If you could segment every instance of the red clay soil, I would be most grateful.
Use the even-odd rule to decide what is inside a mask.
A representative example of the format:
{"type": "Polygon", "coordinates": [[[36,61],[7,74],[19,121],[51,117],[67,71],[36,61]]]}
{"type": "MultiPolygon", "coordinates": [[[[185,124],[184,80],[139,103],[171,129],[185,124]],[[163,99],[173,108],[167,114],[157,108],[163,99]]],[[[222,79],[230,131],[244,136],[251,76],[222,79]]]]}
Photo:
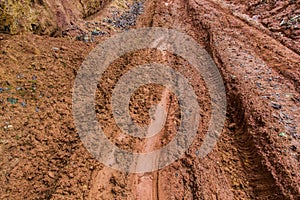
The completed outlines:
{"type": "Polygon", "coordinates": [[[144,50],[127,54],[114,62],[99,82],[96,100],[96,112],[106,134],[119,148],[141,151],[148,151],[162,147],[172,139],[177,126],[179,105],[175,96],[156,85],[147,85],[136,92],[131,99],[131,114],[136,123],[149,124],[151,120],[148,115],[150,107],[158,102],[169,109],[165,127],[154,140],[138,140],[122,134],[113,121],[110,102],[112,88],[121,76],[129,69],[140,64],[155,62],[169,65],[191,79],[200,104],[201,118],[198,133],[193,143],[184,156],[172,164],[156,172],[141,174],[128,174],[106,167],[93,158],[82,143],[75,129],[72,113],[72,96],[74,80],[81,63],[97,43],[86,43],[68,38],[54,38],[46,36],[28,35],[0,35],[1,50],[0,55],[0,136],[0,199],[229,199],[300,199],[300,67],[299,23],[292,21],[290,26],[287,22],[299,14],[299,1],[250,1],[246,3],[242,1],[202,0],[177,0],[161,1],[146,1],[144,14],[138,20],[137,27],[162,27],[173,28],[188,34],[207,50],[217,65],[223,77],[227,93],[228,106],[225,126],[220,139],[211,153],[202,160],[196,154],[202,143],[210,116],[210,101],[204,81],[192,69],[186,61],[171,54],[153,50],[144,50]],[[279,25],[283,20],[287,23],[279,25]]]}

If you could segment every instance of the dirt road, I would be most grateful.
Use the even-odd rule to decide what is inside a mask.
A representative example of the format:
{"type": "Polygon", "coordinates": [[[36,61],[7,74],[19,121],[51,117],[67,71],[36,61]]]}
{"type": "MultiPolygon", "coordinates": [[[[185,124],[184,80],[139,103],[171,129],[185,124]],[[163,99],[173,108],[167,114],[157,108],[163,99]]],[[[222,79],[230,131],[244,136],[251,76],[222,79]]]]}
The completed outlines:
{"type": "Polygon", "coordinates": [[[154,173],[132,174],[120,172],[107,167],[97,161],[85,148],[76,132],[72,114],[72,96],[74,80],[81,64],[90,51],[100,42],[106,39],[109,35],[101,37],[95,42],[86,43],[66,37],[58,38],[25,34],[15,36],[0,34],[0,42],[1,48],[0,61],[0,199],[229,199],[300,199],[300,69],[300,17],[300,1],[269,1],[207,0],[154,0],[145,2],[143,14],[139,16],[136,27],[163,27],[176,29],[191,36],[210,53],[221,73],[226,87],[228,105],[225,125],[222,135],[213,151],[202,160],[197,155],[207,130],[210,117],[210,100],[205,83],[195,72],[187,61],[170,53],[151,49],[129,53],[114,62],[99,82],[96,94],[96,113],[105,133],[117,146],[126,150],[134,149],[138,152],[145,152],[160,148],[172,140],[180,121],[178,101],[173,93],[165,93],[161,86],[149,85],[136,91],[131,100],[130,112],[137,124],[151,124],[149,112],[153,105],[160,103],[165,110],[157,110],[157,117],[167,115],[166,124],[158,136],[151,139],[137,139],[123,134],[113,121],[110,101],[114,85],[124,73],[135,66],[155,62],[168,65],[189,78],[197,96],[200,107],[201,118],[198,133],[193,143],[183,157],[170,165],[154,173]]]}

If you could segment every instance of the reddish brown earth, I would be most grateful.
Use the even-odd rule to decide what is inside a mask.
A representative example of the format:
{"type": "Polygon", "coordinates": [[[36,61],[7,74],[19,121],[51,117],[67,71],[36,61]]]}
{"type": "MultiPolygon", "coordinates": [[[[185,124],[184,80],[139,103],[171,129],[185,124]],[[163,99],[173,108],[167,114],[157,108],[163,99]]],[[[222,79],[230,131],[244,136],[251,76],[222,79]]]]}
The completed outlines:
{"type": "Polygon", "coordinates": [[[151,120],[148,115],[148,111],[154,103],[161,103],[167,110],[166,125],[159,135],[150,140],[136,140],[121,133],[114,123],[111,113],[110,97],[112,88],[120,76],[133,67],[140,64],[155,62],[170,65],[190,79],[200,102],[201,119],[198,133],[192,145],[183,157],[172,164],[156,172],[141,174],[128,174],[111,169],[98,162],[85,148],[76,132],[72,114],[72,96],[74,80],[81,64],[90,51],[100,42],[110,36],[97,37],[95,43],[87,43],[76,41],[71,37],[57,38],[26,34],[13,36],[5,34],[0,34],[0,88],[4,88],[0,95],[0,199],[231,199],[300,199],[300,70],[300,45],[299,20],[291,20],[299,15],[299,1],[261,1],[181,0],[157,1],[146,1],[144,14],[139,17],[136,27],[164,27],[173,28],[188,34],[207,50],[217,65],[223,77],[226,88],[228,105],[226,122],[222,135],[213,151],[203,159],[198,158],[197,153],[205,135],[210,114],[210,100],[204,82],[184,59],[154,50],[146,50],[130,53],[115,61],[100,80],[96,100],[96,112],[106,134],[118,147],[130,150],[132,147],[138,151],[148,151],[162,147],[172,139],[177,126],[179,106],[175,95],[154,84],[139,89],[132,97],[130,110],[133,118],[139,124],[149,124],[151,120]],[[9,98],[19,99],[14,105],[9,98]]]}

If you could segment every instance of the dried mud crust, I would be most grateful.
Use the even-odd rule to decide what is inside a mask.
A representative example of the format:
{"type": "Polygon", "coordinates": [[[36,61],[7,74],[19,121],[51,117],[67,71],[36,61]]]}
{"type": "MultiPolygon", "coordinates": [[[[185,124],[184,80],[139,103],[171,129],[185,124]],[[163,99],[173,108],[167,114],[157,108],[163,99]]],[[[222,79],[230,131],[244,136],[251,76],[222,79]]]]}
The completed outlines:
{"type": "MultiPolygon", "coordinates": [[[[109,102],[110,90],[117,79],[127,69],[141,63],[155,61],[170,65],[190,77],[201,104],[201,122],[196,139],[183,158],[157,172],[141,174],[126,174],[106,167],[96,161],[83,146],[76,132],[72,117],[72,89],[77,70],[87,54],[97,44],[77,42],[63,38],[52,38],[27,35],[21,36],[1,35],[0,74],[0,88],[4,88],[0,95],[0,126],[0,199],[7,199],[298,199],[300,195],[299,139],[300,109],[299,89],[300,73],[299,68],[300,56],[289,46],[236,15],[223,1],[157,1],[146,2],[145,12],[139,19],[137,27],[160,26],[177,29],[190,35],[210,53],[223,76],[228,96],[228,110],[225,128],[217,145],[211,153],[203,159],[198,159],[197,152],[202,142],[210,115],[209,110],[210,102],[206,92],[205,85],[199,76],[185,69],[192,68],[185,61],[168,54],[162,54],[156,51],[141,51],[126,55],[115,62],[98,86],[96,111],[100,122],[105,122],[106,134],[120,147],[127,149],[135,147],[137,151],[146,151],[163,146],[174,133],[174,125],[165,127],[166,130],[150,143],[142,140],[134,141],[121,135],[115,126],[109,112],[111,108],[109,102]]],[[[152,104],[163,100],[163,88],[150,85],[136,92],[132,99],[131,115],[139,123],[148,123],[148,109],[152,104]],[[151,97],[144,97],[151,92],[151,97]]],[[[178,119],[176,98],[170,94],[166,99],[166,105],[170,105],[170,122],[178,119]]]]}

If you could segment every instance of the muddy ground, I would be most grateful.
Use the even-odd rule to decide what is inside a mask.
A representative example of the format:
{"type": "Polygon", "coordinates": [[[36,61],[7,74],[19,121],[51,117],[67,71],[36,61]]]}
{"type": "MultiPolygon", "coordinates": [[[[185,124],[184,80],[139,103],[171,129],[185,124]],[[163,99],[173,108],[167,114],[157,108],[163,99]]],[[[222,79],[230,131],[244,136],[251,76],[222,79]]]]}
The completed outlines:
{"type": "Polygon", "coordinates": [[[143,9],[133,12],[128,9],[119,13],[108,5],[96,15],[84,19],[79,30],[74,31],[62,30],[60,37],[43,36],[26,33],[19,35],[0,34],[0,61],[0,199],[230,199],[300,199],[300,193],[300,46],[300,0],[280,1],[196,0],[154,0],[143,3],[143,9]],[[139,90],[132,96],[130,109],[133,119],[140,124],[149,124],[148,111],[153,104],[160,102],[170,110],[166,125],[158,137],[152,140],[136,140],[122,135],[116,126],[111,115],[110,97],[113,86],[125,71],[137,65],[152,62],[168,64],[190,78],[201,105],[201,119],[198,133],[193,143],[183,157],[172,164],[156,172],[141,174],[128,174],[111,169],[98,162],[85,148],[76,131],[72,114],[72,96],[74,81],[81,64],[92,49],[99,43],[117,32],[140,27],[160,27],[173,28],[188,34],[207,50],[220,70],[226,87],[228,105],[225,125],[222,135],[213,151],[203,159],[198,158],[197,153],[207,129],[207,125],[210,115],[210,101],[204,81],[193,72],[191,67],[184,59],[152,49],[134,52],[127,54],[114,62],[99,83],[96,100],[96,111],[99,121],[103,123],[105,132],[119,147],[126,149],[134,148],[138,151],[149,151],[163,146],[173,138],[176,127],[173,122],[178,120],[178,104],[175,96],[165,92],[163,88],[156,85],[148,85],[139,90]],[[124,17],[128,23],[123,24],[124,17]]]}

